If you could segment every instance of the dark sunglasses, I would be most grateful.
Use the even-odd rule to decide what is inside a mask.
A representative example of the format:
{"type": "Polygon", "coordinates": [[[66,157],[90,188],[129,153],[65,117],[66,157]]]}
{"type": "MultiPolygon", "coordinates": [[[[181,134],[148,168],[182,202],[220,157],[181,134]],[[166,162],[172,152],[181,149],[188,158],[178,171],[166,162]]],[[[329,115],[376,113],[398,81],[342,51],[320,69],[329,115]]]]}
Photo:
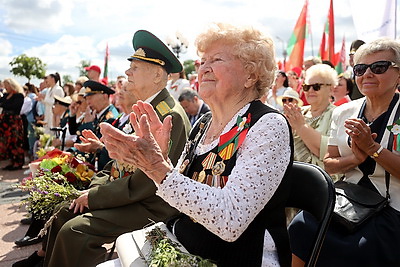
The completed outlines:
{"type": "Polygon", "coordinates": [[[80,104],[78,105],[82,104],[82,101],[76,101],[76,104],[80,104]]]}
{"type": "Polygon", "coordinates": [[[283,103],[290,102],[290,103],[294,101],[294,99],[292,98],[283,98],[282,101],[283,103]]]}
{"type": "Polygon", "coordinates": [[[395,63],[390,61],[378,61],[371,64],[357,64],[353,67],[353,71],[355,76],[360,76],[364,75],[364,74],[369,67],[371,71],[371,72],[375,74],[382,74],[386,72],[390,66],[392,66],[397,67],[395,63]]]}
{"type": "Polygon", "coordinates": [[[324,84],[317,83],[313,84],[309,84],[311,85],[305,84],[303,84],[303,89],[305,92],[309,91],[311,87],[312,87],[314,91],[318,91],[322,88],[320,87],[324,85],[330,86],[332,84],[324,84]]]}

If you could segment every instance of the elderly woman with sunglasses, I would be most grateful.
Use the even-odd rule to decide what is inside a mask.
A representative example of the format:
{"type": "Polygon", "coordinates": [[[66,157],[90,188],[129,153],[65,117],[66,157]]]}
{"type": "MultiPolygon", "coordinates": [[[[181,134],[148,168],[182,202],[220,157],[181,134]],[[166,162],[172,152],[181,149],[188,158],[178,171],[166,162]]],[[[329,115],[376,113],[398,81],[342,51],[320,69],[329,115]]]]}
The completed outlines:
{"type": "MultiPolygon", "coordinates": [[[[390,203],[382,211],[368,221],[358,230],[351,234],[340,231],[337,224],[331,224],[324,243],[319,259],[319,265],[324,266],[400,266],[400,167],[400,144],[399,140],[400,126],[399,116],[400,110],[400,101],[399,94],[396,90],[400,80],[400,45],[397,41],[386,39],[378,39],[359,48],[354,56],[355,64],[353,69],[356,79],[357,86],[365,97],[340,106],[333,113],[330,139],[328,145],[328,152],[324,161],[326,170],[330,173],[345,173],[345,181],[366,187],[386,197],[386,181],[388,177],[389,185],[390,203]]],[[[309,237],[315,226],[314,221],[309,214],[301,213],[294,220],[290,228],[291,235],[296,236],[291,242],[295,261],[303,260],[312,241],[309,237]]]]}
{"type": "Polygon", "coordinates": [[[330,99],[331,90],[337,83],[337,72],[329,66],[324,64],[315,64],[306,71],[303,87],[307,101],[310,105],[302,107],[289,102],[284,105],[284,113],[288,120],[294,132],[294,145],[295,143],[294,156],[294,160],[315,164],[323,168],[323,159],[327,151],[328,133],[330,127],[332,112],[336,106],[331,104],[330,99]]]}

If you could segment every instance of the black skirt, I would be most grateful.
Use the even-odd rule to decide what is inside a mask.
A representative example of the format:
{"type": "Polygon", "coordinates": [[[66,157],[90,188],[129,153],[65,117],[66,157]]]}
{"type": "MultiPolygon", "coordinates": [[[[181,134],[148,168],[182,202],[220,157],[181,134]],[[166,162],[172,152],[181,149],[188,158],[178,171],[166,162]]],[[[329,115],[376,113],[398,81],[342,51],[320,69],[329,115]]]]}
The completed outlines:
{"type": "MultiPolygon", "coordinates": [[[[318,260],[317,265],[326,267],[333,266],[347,266],[351,267],[358,266],[400,266],[400,213],[390,207],[386,207],[379,215],[374,217],[357,232],[352,234],[345,233],[336,228],[334,224],[331,224],[328,231],[318,260]]],[[[312,215],[306,212],[300,212],[293,220],[289,226],[289,230],[290,242],[293,253],[304,261],[309,254],[318,223],[312,215]]]]}

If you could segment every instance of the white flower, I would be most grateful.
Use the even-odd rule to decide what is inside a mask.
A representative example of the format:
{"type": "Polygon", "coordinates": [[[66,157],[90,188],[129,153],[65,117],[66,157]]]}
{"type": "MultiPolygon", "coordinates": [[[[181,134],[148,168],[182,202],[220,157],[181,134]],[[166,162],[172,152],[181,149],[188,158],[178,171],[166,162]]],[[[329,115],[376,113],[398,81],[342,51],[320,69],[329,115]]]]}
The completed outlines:
{"type": "Polygon", "coordinates": [[[400,134],[400,125],[396,124],[394,124],[391,130],[391,132],[395,135],[396,135],[400,134]]]}
{"type": "Polygon", "coordinates": [[[132,124],[129,123],[125,124],[125,125],[122,130],[127,134],[133,133],[132,132],[133,130],[131,125],[132,124]]]}

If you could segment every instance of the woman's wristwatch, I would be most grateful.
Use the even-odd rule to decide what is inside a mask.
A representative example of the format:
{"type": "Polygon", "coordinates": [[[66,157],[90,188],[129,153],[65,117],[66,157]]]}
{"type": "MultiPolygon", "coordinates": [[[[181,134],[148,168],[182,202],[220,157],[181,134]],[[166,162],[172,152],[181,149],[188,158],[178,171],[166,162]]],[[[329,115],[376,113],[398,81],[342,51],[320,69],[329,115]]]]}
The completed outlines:
{"type": "Polygon", "coordinates": [[[384,147],[381,145],[380,145],[379,149],[370,156],[370,157],[374,159],[379,157],[379,155],[382,151],[384,147]]]}

